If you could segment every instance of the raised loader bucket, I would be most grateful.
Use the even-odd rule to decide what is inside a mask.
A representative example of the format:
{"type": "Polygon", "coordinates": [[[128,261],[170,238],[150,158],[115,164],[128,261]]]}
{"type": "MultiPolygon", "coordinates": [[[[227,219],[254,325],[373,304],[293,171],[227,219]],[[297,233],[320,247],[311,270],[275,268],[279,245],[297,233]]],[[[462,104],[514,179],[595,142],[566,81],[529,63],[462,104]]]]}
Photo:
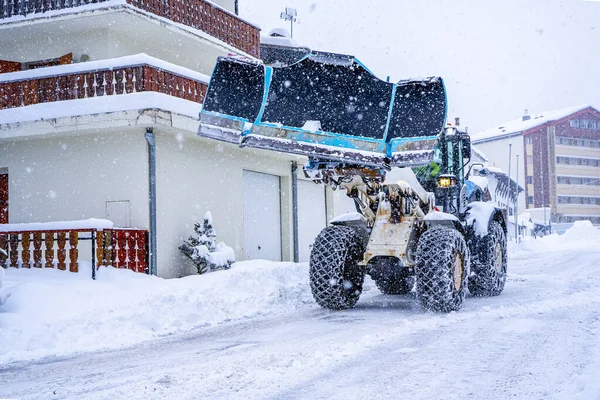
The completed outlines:
{"type": "Polygon", "coordinates": [[[228,142],[239,144],[241,134],[244,128],[250,129],[251,124],[255,122],[264,100],[265,67],[261,64],[240,61],[236,59],[219,57],[212,75],[200,116],[200,122],[199,135],[228,142]]]}
{"type": "Polygon", "coordinates": [[[353,57],[315,52],[297,63],[286,67],[276,68],[220,57],[213,73],[200,119],[200,135],[251,147],[267,149],[319,158],[379,167],[422,165],[431,158],[433,145],[444,125],[446,110],[446,97],[443,82],[440,78],[403,81],[393,84],[378,79],[361,63],[353,57]]]}

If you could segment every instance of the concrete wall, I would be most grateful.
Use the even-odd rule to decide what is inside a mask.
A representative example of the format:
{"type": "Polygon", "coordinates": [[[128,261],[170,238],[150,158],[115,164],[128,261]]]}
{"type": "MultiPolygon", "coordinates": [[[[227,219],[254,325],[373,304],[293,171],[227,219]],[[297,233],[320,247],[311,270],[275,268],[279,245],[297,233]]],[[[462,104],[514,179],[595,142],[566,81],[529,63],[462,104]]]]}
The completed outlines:
{"type": "MultiPolygon", "coordinates": [[[[235,9],[235,0],[210,0],[214,3],[224,8],[232,13],[234,13],[235,9]]],[[[241,0],[243,1],[245,0],[241,0]]]]}
{"type": "Polygon", "coordinates": [[[0,167],[7,167],[9,175],[9,223],[40,222],[97,218],[105,218],[106,201],[129,200],[131,205],[131,221],[133,227],[146,228],[148,208],[147,175],[147,160],[140,154],[146,154],[146,146],[143,132],[125,132],[101,135],[63,137],[52,140],[35,140],[0,143],[0,167]]]}

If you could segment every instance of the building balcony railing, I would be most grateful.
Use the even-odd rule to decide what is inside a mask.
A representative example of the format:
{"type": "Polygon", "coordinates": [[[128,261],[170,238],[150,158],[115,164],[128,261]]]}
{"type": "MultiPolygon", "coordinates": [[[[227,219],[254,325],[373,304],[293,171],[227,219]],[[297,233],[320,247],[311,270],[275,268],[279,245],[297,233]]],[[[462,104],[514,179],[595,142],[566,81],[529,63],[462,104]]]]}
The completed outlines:
{"type": "Polygon", "coordinates": [[[36,104],[105,96],[123,95],[140,92],[157,92],[202,104],[207,88],[206,79],[200,80],[195,72],[169,64],[145,55],[136,55],[109,60],[50,67],[36,70],[10,73],[0,75],[0,110],[36,104]],[[185,76],[186,70],[191,75],[185,76]]]}
{"type": "Polygon", "coordinates": [[[206,0],[0,0],[0,20],[18,16],[27,16],[52,11],[82,8],[87,5],[97,3],[110,3],[111,6],[127,4],[136,8],[204,32],[256,58],[260,58],[260,29],[220,7],[206,0]]]}
{"type": "Polygon", "coordinates": [[[7,268],[49,268],[79,272],[82,262],[91,264],[91,277],[95,278],[96,271],[102,266],[112,266],[116,268],[130,269],[135,272],[148,273],[148,231],[137,229],[75,229],[3,231],[0,224],[0,267],[7,268]]]}

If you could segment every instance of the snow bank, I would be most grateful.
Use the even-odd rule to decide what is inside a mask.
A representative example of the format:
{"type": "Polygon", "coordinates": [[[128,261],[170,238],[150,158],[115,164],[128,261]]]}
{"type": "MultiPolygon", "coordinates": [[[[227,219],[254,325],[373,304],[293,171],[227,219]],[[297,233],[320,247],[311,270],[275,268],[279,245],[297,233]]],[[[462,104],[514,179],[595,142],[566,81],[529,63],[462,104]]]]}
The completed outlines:
{"type": "MultiPolygon", "coordinates": [[[[58,270],[36,269],[8,269],[4,278],[4,286],[0,291],[0,363],[51,356],[62,356],[80,352],[123,347],[167,335],[185,332],[198,327],[217,325],[224,322],[263,315],[292,312],[300,305],[313,303],[308,282],[308,264],[278,263],[260,260],[235,263],[231,269],[203,275],[168,280],[112,268],[100,269],[94,282],[86,274],[75,274],[58,270]]],[[[81,270],[89,271],[84,265],[81,270]]]]}
{"type": "Polygon", "coordinates": [[[577,221],[563,235],[554,234],[539,238],[526,237],[519,243],[509,242],[509,253],[513,253],[517,255],[524,252],[528,253],[533,252],[557,252],[568,250],[575,250],[582,249],[597,248],[600,243],[600,230],[592,225],[591,221],[577,221]]]}

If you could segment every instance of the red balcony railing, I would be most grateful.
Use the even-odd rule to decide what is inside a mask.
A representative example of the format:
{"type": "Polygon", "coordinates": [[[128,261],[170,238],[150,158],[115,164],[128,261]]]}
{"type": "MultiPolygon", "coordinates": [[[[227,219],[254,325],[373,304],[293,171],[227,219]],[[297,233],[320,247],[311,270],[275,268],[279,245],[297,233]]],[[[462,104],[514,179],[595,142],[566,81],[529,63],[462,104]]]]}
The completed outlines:
{"type": "MultiPolygon", "coordinates": [[[[132,6],[170,20],[202,31],[256,58],[260,57],[260,29],[231,13],[208,1],[202,0],[123,0],[132,6]]],[[[0,0],[0,19],[13,17],[19,15],[24,16],[52,11],[80,7],[88,4],[105,2],[109,0],[0,0]]]]}
{"type": "Polygon", "coordinates": [[[82,259],[80,252],[85,252],[88,258],[84,260],[92,263],[92,276],[95,277],[96,270],[103,266],[112,266],[116,268],[123,268],[142,273],[147,272],[148,238],[148,231],[136,229],[116,229],[88,229],[43,230],[0,232],[0,267],[9,268],[52,268],[74,272],[79,272],[82,259]],[[84,250],[81,246],[88,246],[84,250]]]}
{"type": "Polygon", "coordinates": [[[207,87],[205,83],[186,77],[149,65],[132,66],[111,68],[82,72],[76,72],[11,81],[0,82],[0,110],[42,103],[78,99],[153,91],[199,103],[203,102],[207,87]]]}

